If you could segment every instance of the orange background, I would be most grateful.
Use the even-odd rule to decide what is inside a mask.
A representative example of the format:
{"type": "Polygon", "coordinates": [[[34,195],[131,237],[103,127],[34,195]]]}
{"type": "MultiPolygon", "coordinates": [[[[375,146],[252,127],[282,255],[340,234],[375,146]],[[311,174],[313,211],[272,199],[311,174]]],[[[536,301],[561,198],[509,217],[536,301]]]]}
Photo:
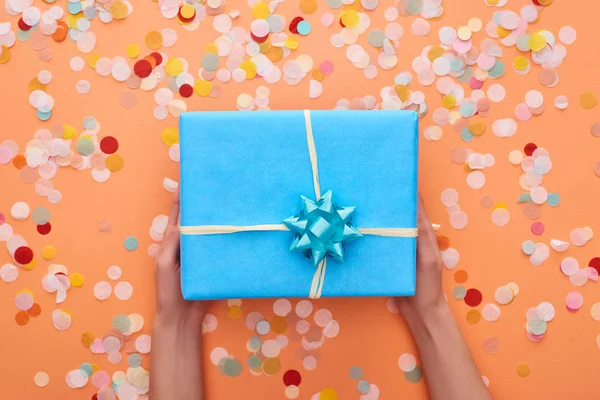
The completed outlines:
{"type": "MultiPolygon", "coordinates": [[[[490,379],[490,390],[496,398],[593,398],[598,356],[596,341],[600,325],[589,316],[589,307],[600,300],[597,283],[589,282],[582,288],[574,288],[558,268],[562,256],[575,256],[583,268],[589,259],[600,255],[596,239],[581,248],[572,247],[565,253],[552,252],[541,267],[533,267],[519,247],[527,239],[549,243],[550,238],[566,239],[572,228],[590,226],[598,231],[600,179],[593,174],[593,163],[600,158],[600,139],[589,134],[591,124],[600,121],[599,108],[587,112],[579,106],[579,95],[588,90],[600,95],[600,48],[597,36],[597,18],[600,8],[596,2],[558,1],[543,11],[534,29],[548,29],[556,35],[560,27],[571,24],[579,35],[558,71],[561,80],[556,88],[543,88],[537,81],[537,64],[527,76],[517,76],[511,68],[518,51],[504,48],[507,74],[498,81],[508,90],[505,101],[491,106],[486,133],[467,144],[447,126],[439,143],[422,140],[420,188],[432,219],[443,225],[442,231],[461,254],[459,267],[470,274],[464,286],[481,289],[484,304],[494,301],[494,289],[513,280],[520,286],[520,293],[510,305],[502,306],[500,320],[468,325],[465,316],[470,307],[452,298],[453,272],[444,271],[445,288],[451,306],[482,373],[490,379]],[[520,168],[508,164],[508,152],[533,142],[549,151],[554,167],[544,180],[544,186],[561,194],[560,207],[542,206],[543,236],[534,238],[516,200],[522,191],[518,183],[520,168]],[[545,94],[546,113],[520,125],[517,134],[504,140],[492,135],[491,124],[496,119],[514,116],[514,108],[531,88],[545,94]],[[485,171],[487,182],[482,190],[471,190],[466,184],[464,167],[451,163],[449,153],[455,146],[495,155],[497,164],[485,171]],[[557,311],[542,342],[534,343],[527,339],[524,327],[526,310],[544,301],[552,302],[557,311]],[[469,214],[469,224],[463,231],[452,230],[439,194],[448,186],[460,191],[459,206],[469,214]],[[513,218],[502,229],[491,222],[490,211],[479,206],[479,198],[486,193],[507,204],[513,218]],[[564,306],[566,293],[577,289],[586,297],[583,309],[570,314],[564,306]],[[497,355],[485,355],[480,344],[488,336],[498,336],[503,344],[497,355]],[[558,111],[552,104],[559,93],[571,99],[568,110],[558,111]],[[530,377],[520,378],[514,370],[521,361],[531,365],[530,377]]],[[[119,94],[127,88],[110,77],[102,78],[88,66],[81,72],[70,71],[69,58],[81,54],[72,41],[48,42],[53,54],[50,63],[40,62],[28,43],[19,42],[11,49],[12,59],[0,68],[0,140],[15,139],[22,153],[35,131],[61,122],[80,128],[84,116],[94,116],[101,125],[99,136],[116,136],[126,165],[105,183],[94,183],[89,171],[60,168],[52,182],[63,193],[63,201],[53,206],[22,182],[12,164],[0,166],[0,209],[18,234],[23,235],[36,254],[38,265],[33,271],[20,270],[16,282],[0,284],[0,394],[7,399],[53,398],[68,399],[92,398],[92,384],[78,390],[67,388],[64,375],[84,362],[96,363],[110,373],[127,368],[125,360],[118,367],[108,363],[105,355],[94,355],[80,344],[80,335],[89,330],[99,336],[110,330],[113,316],[137,312],[147,319],[142,333],[150,333],[154,305],[153,262],[145,250],[153,242],[147,234],[154,216],[167,213],[171,196],[161,187],[164,176],[178,181],[178,165],[168,158],[168,147],[161,142],[161,131],[178,125],[173,116],[158,122],[151,113],[155,105],[152,92],[137,91],[138,105],[129,110],[119,106],[119,94]],[[65,304],[54,305],[54,296],[45,292],[40,283],[49,263],[41,258],[41,247],[51,244],[59,251],[53,262],[66,265],[70,273],[80,272],[86,277],[83,288],[70,288],[65,304]],[[28,102],[27,84],[43,68],[54,74],[47,91],[57,102],[49,122],[40,122],[28,102]],[[122,266],[123,278],[134,285],[133,298],[124,302],[113,297],[101,303],[93,297],[93,284],[106,278],[106,269],[113,264],[122,266]],[[17,201],[26,201],[31,207],[44,206],[51,210],[52,233],[40,236],[31,220],[16,221],[10,217],[10,207],[17,201]],[[33,290],[43,314],[22,328],[15,324],[14,296],[24,287],[33,290]],[[72,311],[73,326],[62,333],[52,327],[51,313],[57,307],[72,311]],[[47,388],[35,387],[33,377],[38,370],[51,375],[47,388]],[[131,234],[140,240],[139,250],[127,253],[122,243],[131,234]],[[80,96],[73,88],[79,79],[90,80],[91,92],[80,96]],[[105,236],[98,231],[98,223],[106,218],[113,222],[113,232],[105,236]]],[[[204,336],[206,385],[209,399],[246,399],[285,398],[281,374],[289,368],[301,371],[300,399],[307,399],[328,386],[336,390],[340,399],[360,398],[347,370],[356,364],[364,370],[364,378],[380,387],[382,399],[427,397],[423,379],[415,385],[406,381],[396,361],[403,352],[417,353],[402,319],[386,310],[386,299],[328,299],[316,301],[315,308],[328,308],[341,326],[340,334],[320,348],[323,357],[314,371],[305,371],[295,354],[296,342],[282,351],[282,370],[276,377],[252,376],[246,368],[246,341],[253,335],[242,320],[230,320],[225,302],[212,302],[209,311],[218,317],[218,329],[204,336]],[[209,359],[211,349],[221,345],[245,365],[241,377],[223,377],[209,359]]],[[[310,54],[316,65],[327,58],[334,62],[336,71],[323,82],[324,94],[317,100],[308,99],[308,76],[295,88],[282,81],[270,86],[271,109],[331,109],[339,99],[375,95],[402,71],[412,71],[411,62],[426,45],[438,44],[437,32],[441,26],[462,26],[473,16],[487,23],[497,8],[487,7],[482,0],[444,1],[444,15],[431,22],[431,32],[426,37],[414,37],[409,30],[413,17],[398,17],[405,30],[399,49],[399,65],[370,81],[345,58],[345,48],[335,50],[328,41],[337,28],[324,28],[318,20],[322,12],[330,11],[322,0],[316,13],[308,17],[314,27],[292,56],[310,54]]],[[[106,25],[94,20],[91,29],[98,38],[94,53],[109,57],[124,56],[127,43],[138,43],[145,55],[144,37],[148,31],[174,28],[180,37],[174,47],[160,50],[172,57],[186,58],[193,74],[199,69],[203,46],[218,37],[208,16],[196,32],[188,32],[161,16],[155,2],[135,1],[132,16],[106,25]]],[[[185,100],[189,110],[235,110],[238,93],[251,93],[263,82],[257,79],[240,84],[233,82],[223,85],[223,95],[217,99],[193,97],[185,100]]],[[[421,88],[415,77],[410,89],[425,92],[430,112],[421,122],[421,128],[431,125],[431,112],[441,106],[441,95],[432,87],[421,88]]],[[[273,300],[243,301],[243,315],[254,310],[271,317],[273,300]]],[[[228,9],[239,8],[243,15],[233,23],[248,28],[251,20],[246,2],[229,1],[228,9]]],[[[394,3],[386,0],[371,15],[371,28],[384,28],[383,10],[394,3]]],[[[276,10],[289,21],[298,14],[297,1],[288,0],[276,10]]],[[[505,8],[518,11],[526,0],[511,0],[505,8]]],[[[1,250],[0,264],[13,261],[7,251],[1,250]]],[[[1,8],[0,20],[17,22],[1,8]]],[[[359,41],[374,56],[364,34],[359,41]]],[[[475,35],[477,45],[487,36],[483,31],[475,35]]]]}

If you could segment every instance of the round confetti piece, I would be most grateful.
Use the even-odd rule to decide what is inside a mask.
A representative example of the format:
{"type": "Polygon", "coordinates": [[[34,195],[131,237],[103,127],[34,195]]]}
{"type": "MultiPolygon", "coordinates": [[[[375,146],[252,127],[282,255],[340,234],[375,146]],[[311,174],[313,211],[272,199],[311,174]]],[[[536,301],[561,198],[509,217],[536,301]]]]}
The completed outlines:
{"type": "Polygon", "coordinates": [[[124,164],[124,161],[121,155],[114,153],[116,154],[111,154],[107,157],[105,161],[106,165],[106,168],[112,172],[116,172],[123,168],[124,164]]]}
{"type": "Polygon", "coordinates": [[[30,316],[35,318],[41,314],[41,307],[38,303],[34,303],[32,306],[27,312],[29,315],[30,316]]]}
{"type": "Polygon", "coordinates": [[[108,282],[102,281],[97,283],[94,287],[94,297],[99,300],[105,300],[109,298],[112,292],[112,287],[108,282]]]}
{"type": "Polygon", "coordinates": [[[28,313],[25,311],[19,311],[15,316],[15,323],[16,321],[17,325],[22,326],[26,325],[29,321],[30,317],[28,313]]]}
{"type": "Polygon", "coordinates": [[[35,385],[39,387],[43,387],[47,386],[50,380],[49,375],[45,372],[37,372],[34,376],[34,381],[35,385]]]}
{"type": "Polygon", "coordinates": [[[78,273],[73,273],[70,278],[71,286],[77,288],[82,287],[84,283],[84,277],[82,274],[78,273]]]}
{"type": "Polygon", "coordinates": [[[114,290],[115,294],[115,296],[120,300],[126,300],[130,299],[133,293],[133,288],[131,284],[128,282],[124,281],[117,283],[114,290]]]}
{"type": "Polygon", "coordinates": [[[107,137],[102,138],[100,142],[100,148],[103,153],[107,154],[111,154],[115,153],[118,149],[119,144],[118,143],[117,139],[111,136],[105,136],[107,137]]]}
{"type": "Polygon", "coordinates": [[[49,234],[52,229],[52,225],[50,225],[50,222],[46,222],[45,224],[37,226],[37,230],[40,235],[45,235],[49,234]]]}
{"type": "Polygon", "coordinates": [[[412,354],[408,353],[403,353],[400,357],[398,361],[398,365],[401,370],[405,372],[409,372],[416,368],[416,359],[412,354]]]}
{"type": "Polygon", "coordinates": [[[16,249],[13,256],[16,262],[22,265],[24,265],[30,263],[33,259],[33,252],[29,247],[25,246],[21,246],[16,249]]]}
{"type": "Polygon", "coordinates": [[[296,370],[289,370],[284,373],[283,378],[283,383],[287,386],[293,385],[295,386],[299,386],[302,380],[300,373],[296,370]]]}
{"type": "Polygon", "coordinates": [[[596,95],[592,92],[584,92],[580,97],[580,103],[581,107],[587,110],[590,110],[594,108],[597,104],[597,100],[596,95]]]}
{"type": "Polygon", "coordinates": [[[578,310],[583,306],[584,300],[583,296],[580,292],[574,291],[572,291],[567,294],[565,302],[568,310],[574,312],[578,310]]]}
{"type": "Polygon", "coordinates": [[[49,245],[46,245],[42,250],[42,257],[46,260],[51,260],[55,258],[56,256],[56,250],[53,246],[49,245]]]}
{"type": "Polygon", "coordinates": [[[478,323],[481,319],[482,315],[479,311],[474,309],[475,310],[470,310],[467,312],[466,319],[469,324],[474,325],[478,323]]]}
{"type": "Polygon", "coordinates": [[[471,307],[475,307],[479,305],[480,304],[482,300],[482,296],[481,292],[477,289],[472,288],[467,290],[464,300],[467,305],[471,307]]]}
{"type": "Polygon", "coordinates": [[[516,370],[517,374],[521,377],[527,377],[530,373],[530,367],[528,364],[524,363],[520,363],[519,365],[518,363],[516,370]]]}
{"type": "Polygon", "coordinates": [[[15,202],[11,208],[11,215],[14,219],[19,220],[24,220],[29,216],[30,210],[30,209],[27,203],[23,202],[15,202]]]}
{"type": "Polygon", "coordinates": [[[405,378],[410,382],[412,383],[416,383],[420,381],[422,377],[422,371],[420,367],[416,366],[413,370],[405,372],[404,373],[405,378]]]}
{"type": "Polygon", "coordinates": [[[0,279],[7,283],[12,282],[16,280],[18,276],[18,268],[11,264],[6,263],[1,267],[0,268],[0,279]]]}
{"type": "Polygon", "coordinates": [[[577,35],[576,31],[573,27],[569,26],[564,26],[559,30],[558,35],[561,42],[568,45],[574,43],[577,37],[577,35]]]}
{"type": "Polygon", "coordinates": [[[145,43],[148,48],[152,50],[156,50],[163,46],[163,38],[161,33],[157,31],[149,31],[145,37],[145,43]]]}

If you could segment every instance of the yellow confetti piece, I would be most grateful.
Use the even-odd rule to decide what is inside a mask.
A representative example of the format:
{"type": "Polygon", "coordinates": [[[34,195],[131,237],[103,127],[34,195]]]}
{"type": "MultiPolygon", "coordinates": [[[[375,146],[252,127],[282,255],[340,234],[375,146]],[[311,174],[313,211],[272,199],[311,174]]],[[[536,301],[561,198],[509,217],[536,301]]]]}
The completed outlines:
{"type": "Polygon", "coordinates": [[[46,92],[47,90],[47,85],[40,83],[38,79],[36,77],[29,82],[28,87],[29,92],[31,92],[35,90],[40,90],[46,92]]]}
{"type": "Polygon", "coordinates": [[[180,14],[182,18],[188,20],[194,17],[196,13],[195,8],[190,4],[184,4],[179,10],[179,14],[180,14]]]}
{"type": "Polygon", "coordinates": [[[77,29],[77,21],[85,16],[82,15],[84,14],[80,12],[81,13],[75,14],[68,14],[66,20],[67,25],[72,29],[77,29]]]}
{"type": "Polygon", "coordinates": [[[454,95],[448,94],[443,97],[442,102],[443,107],[447,109],[451,109],[455,107],[456,105],[456,99],[454,95]]]}
{"type": "Polygon", "coordinates": [[[271,39],[267,38],[268,39],[263,42],[258,44],[259,45],[259,49],[262,54],[264,54],[269,51],[272,47],[271,39]]]}
{"type": "Polygon", "coordinates": [[[476,136],[483,134],[486,128],[486,124],[485,120],[480,120],[470,124],[468,129],[470,133],[476,136]]]}
{"type": "Polygon", "coordinates": [[[105,159],[106,167],[112,172],[116,172],[123,168],[124,164],[124,161],[121,155],[117,154],[111,154],[105,159]]]}
{"type": "Polygon", "coordinates": [[[522,377],[527,377],[530,373],[530,366],[526,363],[519,363],[521,364],[517,365],[516,371],[519,376],[522,377]]]}
{"type": "Polygon", "coordinates": [[[496,202],[493,207],[494,210],[502,208],[503,209],[507,209],[507,207],[506,203],[502,202],[496,202]]]}
{"type": "Polygon", "coordinates": [[[247,60],[245,61],[244,61],[240,64],[239,68],[245,71],[246,73],[246,79],[251,79],[255,77],[257,72],[257,68],[255,64],[251,61],[247,60]]]}
{"type": "Polygon", "coordinates": [[[514,68],[520,71],[522,71],[526,69],[528,67],[529,63],[527,59],[523,56],[518,56],[515,60],[513,66],[514,64],[514,68]]]}
{"type": "Polygon", "coordinates": [[[145,43],[148,48],[154,50],[156,50],[162,47],[163,41],[163,37],[161,33],[157,31],[149,31],[145,38],[145,43]]]}
{"type": "Polygon", "coordinates": [[[337,392],[333,389],[331,388],[327,388],[320,392],[319,396],[319,400],[338,400],[337,392]]]}
{"type": "Polygon", "coordinates": [[[82,334],[81,338],[81,342],[84,347],[90,347],[93,343],[96,337],[95,336],[92,332],[86,332],[82,334]]]}
{"type": "Polygon", "coordinates": [[[298,40],[294,37],[290,36],[291,37],[287,37],[284,41],[284,46],[289,49],[294,50],[298,48],[299,44],[298,40]]]}
{"type": "Polygon", "coordinates": [[[261,1],[254,4],[251,9],[252,16],[256,19],[266,19],[270,14],[269,8],[267,3],[261,1]]]}
{"type": "Polygon", "coordinates": [[[126,4],[121,1],[116,1],[111,4],[109,11],[113,18],[118,19],[123,19],[128,16],[129,10],[126,4]]]}
{"type": "Polygon", "coordinates": [[[92,68],[95,68],[96,66],[97,61],[101,58],[101,56],[97,54],[91,54],[87,57],[87,61],[88,65],[92,68]]]}
{"type": "Polygon", "coordinates": [[[543,6],[548,6],[552,4],[553,2],[553,0],[538,0],[539,3],[543,6]]]}
{"type": "Polygon", "coordinates": [[[76,129],[73,127],[69,125],[64,125],[62,138],[66,140],[72,139],[76,137],[77,133],[76,129]]]}
{"type": "Polygon", "coordinates": [[[481,314],[478,310],[474,309],[469,311],[468,310],[466,317],[468,323],[472,325],[474,325],[478,323],[481,319],[481,314]]]}
{"type": "Polygon", "coordinates": [[[312,78],[318,81],[322,81],[325,79],[325,75],[321,72],[319,68],[315,68],[312,72],[312,78]]]}
{"type": "Polygon", "coordinates": [[[486,4],[490,5],[494,5],[498,4],[499,0],[485,0],[486,2],[486,4]]]}
{"type": "Polygon", "coordinates": [[[235,305],[228,308],[228,315],[231,319],[235,320],[239,319],[242,315],[242,310],[240,306],[235,305]]]}
{"type": "Polygon", "coordinates": [[[279,61],[283,58],[283,48],[281,47],[277,47],[273,46],[265,54],[270,61],[274,63],[278,62],[279,61]]]}
{"type": "Polygon", "coordinates": [[[33,298],[34,296],[33,291],[32,291],[29,289],[23,289],[18,292],[19,294],[22,293],[26,293],[30,294],[33,298]]]}
{"type": "Polygon", "coordinates": [[[77,288],[82,287],[84,283],[84,276],[80,273],[73,273],[70,278],[71,286],[77,288]]]}
{"type": "Polygon", "coordinates": [[[581,107],[587,110],[590,110],[594,108],[597,104],[597,99],[596,95],[592,92],[584,92],[580,97],[580,103],[581,107]]]}
{"type": "Polygon", "coordinates": [[[7,46],[3,45],[1,47],[0,60],[0,64],[4,64],[8,62],[10,60],[11,56],[11,52],[9,48],[7,46]]]}
{"type": "Polygon", "coordinates": [[[547,44],[547,41],[545,37],[539,33],[535,33],[530,36],[530,37],[528,42],[529,46],[532,51],[539,51],[543,49],[547,44]]]}
{"type": "Polygon", "coordinates": [[[33,259],[30,263],[22,265],[23,268],[28,271],[32,270],[36,267],[37,263],[35,259],[33,259]]]}
{"type": "Polygon", "coordinates": [[[218,46],[214,43],[208,43],[205,47],[205,53],[209,53],[218,54],[218,46]]]}
{"type": "Polygon", "coordinates": [[[91,364],[93,373],[94,373],[100,370],[100,367],[96,364],[91,364]]]}
{"type": "Polygon", "coordinates": [[[132,43],[127,46],[126,52],[128,57],[132,58],[136,58],[140,53],[140,47],[136,44],[132,43]]]}
{"type": "Polygon", "coordinates": [[[511,31],[500,26],[498,26],[497,29],[497,33],[500,37],[504,38],[508,36],[511,32],[511,31]]]}
{"type": "Polygon", "coordinates": [[[55,258],[56,256],[56,248],[50,245],[46,245],[48,246],[44,246],[42,250],[42,257],[46,260],[51,260],[55,258]]]}
{"type": "Polygon", "coordinates": [[[179,143],[179,133],[177,128],[166,128],[162,133],[162,140],[166,145],[171,146],[177,143],[179,143]]]}
{"type": "MultiPolygon", "coordinates": [[[[198,95],[202,97],[208,97],[212,90],[212,83],[209,81],[200,80],[196,80],[193,88],[195,93],[198,95]]],[[[165,141],[165,132],[163,132],[163,142],[167,144],[165,141]]],[[[177,142],[174,143],[178,143],[178,135],[176,132],[177,136],[177,142]]],[[[169,129],[174,129],[172,128],[166,128],[169,129]]]]}
{"type": "Polygon", "coordinates": [[[300,11],[305,14],[310,14],[314,13],[317,9],[317,1],[315,0],[301,0],[299,4],[300,11]]]}
{"type": "Polygon", "coordinates": [[[359,16],[358,12],[353,9],[347,9],[341,13],[340,18],[344,26],[345,26],[349,28],[353,28],[357,26],[359,22],[359,16]]]}
{"type": "Polygon", "coordinates": [[[438,46],[432,46],[429,50],[427,56],[429,60],[429,61],[433,62],[434,61],[445,53],[445,51],[442,47],[438,46]]]}
{"type": "Polygon", "coordinates": [[[398,84],[400,85],[395,85],[395,89],[401,101],[404,102],[408,100],[410,96],[410,91],[407,86],[398,84]]]}
{"type": "Polygon", "coordinates": [[[165,70],[169,76],[177,76],[183,72],[184,70],[184,66],[183,62],[179,59],[178,58],[175,58],[168,60],[165,66],[165,70]]]}

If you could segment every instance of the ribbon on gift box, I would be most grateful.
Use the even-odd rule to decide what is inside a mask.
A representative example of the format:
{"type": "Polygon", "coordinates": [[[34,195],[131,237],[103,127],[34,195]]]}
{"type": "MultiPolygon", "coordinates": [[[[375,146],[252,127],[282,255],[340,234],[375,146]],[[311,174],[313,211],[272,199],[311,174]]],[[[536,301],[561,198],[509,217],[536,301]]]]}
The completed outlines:
{"type": "MultiPolygon", "coordinates": [[[[304,111],[308,149],[312,170],[316,202],[303,197],[303,208],[300,215],[291,217],[285,220],[283,224],[266,224],[243,226],[229,225],[179,226],[180,233],[184,235],[202,235],[225,234],[254,231],[292,231],[296,235],[289,251],[301,251],[310,252],[316,271],[313,277],[309,295],[313,299],[320,299],[325,279],[328,255],[339,261],[343,262],[343,242],[355,239],[363,235],[415,238],[418,234],[417,227],[405,228],[354,228],[351,223],[351,215],[355,208],[338,207],[332,203],[330,190],[322,197],[319,178],[318,162],[309,109],[304,111]]],[[[434,229],[438,229],[440,225],[434,225],[434,229]]]]}

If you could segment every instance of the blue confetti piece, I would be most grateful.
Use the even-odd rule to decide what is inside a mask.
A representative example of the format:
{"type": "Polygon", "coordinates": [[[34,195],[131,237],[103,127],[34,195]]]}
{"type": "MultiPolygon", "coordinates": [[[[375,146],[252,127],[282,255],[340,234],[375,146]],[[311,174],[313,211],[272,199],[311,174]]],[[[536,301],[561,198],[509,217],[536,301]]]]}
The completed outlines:
{"type": "Polygon", "coordinates": [[[546,199],[548,205],[554,207],[558,206],[560,203],[560,197],[558,193],[554,192],[550,192],[547,197],[547,201],[546,199]]]}
{"type": "Polygon", "coordinates": [[[301,21],[300,21],[297,26],[298,33],[304,36],[308,35],[311,31],[311,26],[309,22],[305,20],[301,21]]]}
{"type": "Polygon", "coordinates": [[[52,113],[51,111],[45,112],[38,110],[36,114],[37,114],[38,119],[42,121],[46,121],[49,120],[52,115],[52,113]]]}
{"type": "Polygon", "coordinates": [[[465,142],[469,142],[473,140],[474,139],[474,135],[469,132],[468,128],[463,128],[463,130],[461,132],[461,137],[465,142]]]}
{"type": "Polygon", "coordinates": [[[129,251],[133,251],[137,249],[139,245],[137,238],[133,237],[134,236],[130,236],[125,239],[124,244],[125,248],[129,251]]]}

